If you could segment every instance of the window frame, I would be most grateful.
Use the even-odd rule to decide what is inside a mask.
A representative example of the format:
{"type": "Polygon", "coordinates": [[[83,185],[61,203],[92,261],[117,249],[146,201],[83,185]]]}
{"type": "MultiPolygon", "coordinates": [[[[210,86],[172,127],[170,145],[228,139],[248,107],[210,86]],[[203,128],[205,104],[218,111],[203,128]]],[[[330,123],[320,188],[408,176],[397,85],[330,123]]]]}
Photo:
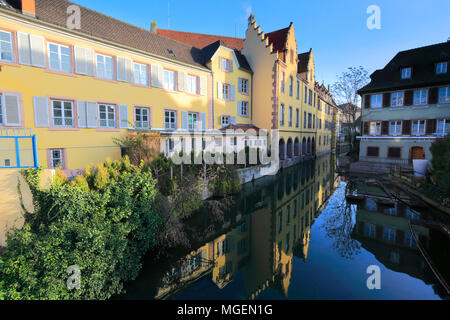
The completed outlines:
{"type": "Polygon", "coordinates": [[[171,110],[167,109],[165,110],[164,111],[164,128],[167,130],[176,130],[177,128],[177,111],[175,110],[171,110]],[[173,126],[168,126],[168,124],[172,124],[172,121],[166,122],[167,118],[169,118],[169,120],[172,120],[172,114],[173,116],[173,126]]]}
{"type": "Polygon", "coordinates": [[[280,126],[284,126],[285,121],[284,117],[285,109],[284,103],[280,103],[280,126]]]}
{"type": "Polygon", "coordinates": [[[412,78],[412,67],[404,67],[402,68],[401,69],[401,79],[403,80],[407,80],[412,78]]]}
{"type": "Polygon", "coordinates": [[[74,102],[69,100],[55,99],[50,99],[51,109],[52,123],[52,127],[57,128],[67,128],[71,129],[76,127],[75,109],[74,102]],[[57,102],[61,103],[61,117],[55,117],[55,107],[54,103],[57,102]],[[71,107],[71,116],[70,118],[65,116],[65,103],[70,103],[71,107]],[[62,124],[60,125],[55,124],[55,119],[59,118],[61,119],[62,124]],[[69,119],[72,121],[72,125],[65,125],[65,121],[69,119]]]}
{"type": "Polygon", "coordinates": [[[404,105],[404,99],[405,95],[404,91],[397,91],[391,93],[390,106],[393,107],[403,107],[404,105]],[[401,101],[400,99],[401,96],[401,101]],[[394,103],[395,100],[395,105],[394,103]]]}
{"type": "Polygon", "coordinates": [[[172,70],[164,69],[163,72],[163,89],[173,92],[176,91],[176,72],[172,70]],[[171,80],[171,76],[173,75],[173,79],[172,79],[171,80]],[[167,78],[166,80],[166,76],[167,74],[167,78]],[[172,81],[173,80],[173,84],[172,81]]]}
{"type": "Polygon", "coordinates": [[[416,119],[417,120],[412,120],[411,127],[411,135],[418,136],[422,136],[426,134],[426,120],[416,119]],[[417,127],[418,130],[414,130],[415,124],[417,122],[418,122],[417,127]],[[421,130],[421,124],[423,121],[423,130],[421,130]]]}
{"type": "Polygon", "coordinates": [[[147,64],[145,64],[137,62],[133,62],[133,77],[134,77],[133,81],[135,85],[145,86],[149,86],[149,68],[147,64]],[[142,68],[145,67],[145,83],[143,83],[142,78],[143,72],[142,68]],[[136,75],[137,69],[137,65],[138,67],[139,82],[138,83],[136,75]]]}
{"type": "Polygon", "coordinates": [[[373,108],[382,108],[383,106],[383,94],[373,94],[371,95],[370,96],[370,100],[371,104],[370,107],[373,108]],[[375,97],[375,102],[374,100],[375,97]]]}
{"type": "Polygon", "coordinates": [[[373,136],[377,136],[381,135],[381,131],[382,121],[370,121],[369,124],[369,135],[373,136]],[[376,130],[371,130],[374,128],[376,130]],[[371,125],[374,124],[374,126],[371,125]]]}
{"type": "Polygon", "coordinates": [[[9,47],[11,55],[11,60],[3,59],[2,58],[1,44],[4,43],[8,43],[7,41],[3,40],[0,39],[0,61],[8,63],[15,63],[15,37],[13,32],[1,29],[0,28],[0,33],[2,33],[9,34],[10,38],[9,47]]]}
{"type": "Polygon", "coordinates": [[[248,117],[249,115],[249,102],[247,101],[241,101],[241,109],[239,113],[241,117],[248,117]],[[243,112],[245,109],[245,113],[243,112]]]}
{"type": "Polygon", "coordinates": [[[52,71],[67,73],[73,73],[72,56],[73,58],[72,46],[55,42],[49,41],[48,43],[47,41],[48,59],[48,69],[52,71]],[[63,70],[63,56],[68,56],[62,53],[62,48],[65,48],[69,50],[69,56],[68,54],[69,61],[68,66],[69,64],[69,70],[63,70]],[[51,46],[56,46],[57,48],[57,52],[56,52],[58,60],[58,69],[53,68],[52,63],[52,53],[56,53],[51,50],[51,46]]]}
{"type": "Polygon", "coordinates": [[[413,99],[413,105],[417,106],[424,105],[428,104],[428,89],[421,89],[417,90],[414,90],[413,99]],[[425,92],[425,96],[423,98],[423,92],[425,92]],[[417,97],[417,93],[421,94],[419,95],[421,96],[417,97]],[[419,103],[417,103],[417,100],[419,100],[419,103]]]}
{"type": "Polygon", "coordinates": [[[450,103],[450,86],[448,87],[443,87],[439,88],[438,99],[439,103],[444,103],[442,104],[450,103]],[[442,99],[442,97],[441,93],[444,89],[445,91],[444,99],[442,99]]]}
{"type": "Polygon", "coordinates": [[[136,129],[145,130],[150,128],[150,108],[146,107],[135,106],[134,109],[134,117],[135,127],[136,129]],[[147,120],[146,122],[147,126],[142,126],[144,125],[138,126],[138,122],[144,124],[142,123],[146,123],[142,119],[145,115],[141,114],[139,116],[141,117],[141,120],[137,121],[138,111],[146,111],[147,113],[147,120]]]}
{"type": "Polygon", "coordinates": [[[64,150],[59,148],[55,148],[57,149],[50,149],[50,159],[51,168],[54,169],[61,168],[59,169],[64,169],[64,150]],[[59,166],[55,166],[55,162],[54,164],[55,158],[53,152],[55,152],[56,151],[60,153],[60,161],[59,166]]]}
{"type": "Polygon", "coordinates": [[[436,62],[435,73],[437,75],[448,74],[448,61],[442,61],[437,63],[436,62]],[[444,68],[441,67],[439,71],[439,66],[444,66],[445,66],[445,70],[444,72],[443,70],[444,68]]]}
{"type": "Polygon", "coordinates": [[[402,121],[400,120],[393,120],[389,121],[389,135],[394,136],[398,136],[402,134],[402,121]],[[393,123],[395,123],[394,126],[395,129],[394,132],[392,130],[391,132],[392,124],[393,123]]]}
{"type": "Polygon", "coordinates": [[[96,53],[96,75],[98,79],[113,81],[114,81],[115,77],[115,61],[114,56],[111,56],[99,53],[96,53]],[[107,63],[105,62],[109,61],[110,59],[112,63],[111,66],[111,78],[107,77],[107,71],[106,67],[107,63]],[[102,75],[99,73],[100,67],[99,67],[102,63],[103,65],[103,71],[104,71],[102,75]],[[100,64],[99,61],[100,56],[102,58],[102,62],[100,64]]]}
{"type": "Polygon", "coordinates": [[[98,103],[98,127],[101,129],[117,129],[117,106],[113,104],[103,103],[98,103]],[[102,106],[106,107],[105,111],[106,119],[101,119],[101,117],[102,111],[100,110],[102,106]],[[109,108],[112,107],[113,111],[114,118],[112,119],[109,118],[110,112],[109,108]],[[106,126],[101,126],[101,121],[106,121],[106,126]],[[110,126],[109,123],[110,121],[114,121],[114,127],[110,126]]]}
{"type": "Polygon", "coordinates": [[[446,118],[442,119],[437,119],[436,126],[436,130],[435,134],[440,136],[444,136],[448,134],[450,134],[450,118],[446,118]],[[439,122],[443,122],[442,128],[441,132],[439,132],[439,122]]]}
{"type": "Polygon", "coordinates": [[[200,120],[199,117],[199,113],[195,112],[188,112],[187,114],[188,120],[187,118],[188,124],[188,129],[191,130],[196,130],[198,129],[198,125],[200,120]]]}
{"type": "Polygon", "coordinates": [[[194,95],[198,95],[199,92],[198,77],[199,76],[188,74],[186,78],[186,84],[187,88],[185,88],[187,93],[194,95]],[[194,89],[195,86],[195,91],[194,89]]]}
{"type": "Polygon", "coordinates": [[[402,157],[402,147],[395,147],[389,146],[387,149],[387,158],[392,159],[396,159],[400,160],[402,157]],[[393,157],[391,154],[390,156],[390,151],[394,149],[398,149],[399,151],[399,156],[397,157],[393,157]]]}

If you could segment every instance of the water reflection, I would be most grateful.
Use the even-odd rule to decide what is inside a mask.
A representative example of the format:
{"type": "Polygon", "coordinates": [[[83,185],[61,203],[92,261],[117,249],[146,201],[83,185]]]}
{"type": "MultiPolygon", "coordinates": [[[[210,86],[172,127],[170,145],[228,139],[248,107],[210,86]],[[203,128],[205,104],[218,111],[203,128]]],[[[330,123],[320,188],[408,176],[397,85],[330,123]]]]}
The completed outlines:
{"type": "MultiPolygon", "coordinates": [[[[422,287],[431,284],[441,297],[445,295],[420,254],[409,230],[409,218],[417,222],[412,227],[422,243],[431,251],[431,233],[430,228],[419,223],[426,217],[402,203],[393,202],[379,187],[363,179],[344,182],[340,187],[340,179],[335,172],[335,155],[329,155],[324,157],[286,169],[276,177],[268,177],[246,186],[231,208],[225,212],[222,220],[212,222],[208,212],[201,213],[191,221],[192,234],[202,234],[189,252],[179,252],[163,263],[155,264],[150,260],[146,262],[139,278],[127,288],[127,295],[120,298],[143,299],[203,299],[225,298],[219,293],[227,292],[226,298],[241,299],[274,298],[305,299],[316,298],[322,299],[371,298],[365,285],[365,269],[369,264],[382,263],[389,272],[400,272],[421,280],[412,284],[410,279],[397,283],[395,275],[387,287],[410,284],[426,292],[426,297],[436,298],[435,294],[422,287]],[[329,282],[320,280],[328,277],[334,281],[346,279],[345,288],[335,286],[334,297],[329,282]],[[349,194],[364,195],[364,201],[345,201],[349,194]],[[359,279],[353,274],[358,270],[362,270],[362,275],[359,279]],[[334,194],[338,187],[345,191],[334,194]],[[311,254],[316,256],[312,259],[308,258],[311,254]]],[[[404,298],[400,292],[385,293],[374,298],[404,298]]]]}

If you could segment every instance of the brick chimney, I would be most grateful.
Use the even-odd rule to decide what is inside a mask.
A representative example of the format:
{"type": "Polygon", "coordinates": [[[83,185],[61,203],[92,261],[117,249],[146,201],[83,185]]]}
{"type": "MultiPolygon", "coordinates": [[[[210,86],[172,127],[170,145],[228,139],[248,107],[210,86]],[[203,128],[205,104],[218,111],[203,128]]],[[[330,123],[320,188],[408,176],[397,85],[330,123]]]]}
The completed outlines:
{"type": "Polygon", "coordinates": [[[36,9],[35,0],[22,0],[22,12],[27,15],[33,16],[33,18],[36,14],[36,9]]]}
{"type": "Polygon", "coordinates": [[[151,24],[151,28],[150,32],[156,34],[157,32],[157,23],[156,21],[152,21],[151,24]]]}

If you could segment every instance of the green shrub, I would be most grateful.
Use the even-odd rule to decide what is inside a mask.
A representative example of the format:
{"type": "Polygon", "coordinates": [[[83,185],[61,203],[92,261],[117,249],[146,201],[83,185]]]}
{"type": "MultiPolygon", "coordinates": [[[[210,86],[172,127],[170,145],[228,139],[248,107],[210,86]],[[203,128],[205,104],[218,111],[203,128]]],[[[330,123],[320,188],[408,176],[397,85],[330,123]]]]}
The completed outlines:
{"type": "Polygon", "coordinates": [[[447,135],[446,137],[441,139],[437,139],[432,145],[430,149],[432,156],[432,174],[436,181],[438,187],[450,197],[450,136],[447,135]]]}
{"type": "Polygon", "coordinates": [[[162,219],[155,211],[154,202],[157,192],[152,174],[140,168],[129,166],[129,161],[123,160],[99,166],[94,170],[88,169],[85,175],[73,182],[59,181],[47,189],[40,189],[38,181],[39,170],[25,170],[24,175],[34,195],[35,213],[27,215],[27,219],[23,228],[8,235],[7,245],[0,259],[0,299],[107,299],[122,292],[124,282],[135,279],[141,267],[141,258],[148,250],[157,244],[156,234],[162,223],[162,219]],[[81,289],[69,290],[67,286],[68,275],[67,268],[75,265],[81,269],[81,289]],[[93,184],[94,188],[89,188],[89,179],[93,184]]]}

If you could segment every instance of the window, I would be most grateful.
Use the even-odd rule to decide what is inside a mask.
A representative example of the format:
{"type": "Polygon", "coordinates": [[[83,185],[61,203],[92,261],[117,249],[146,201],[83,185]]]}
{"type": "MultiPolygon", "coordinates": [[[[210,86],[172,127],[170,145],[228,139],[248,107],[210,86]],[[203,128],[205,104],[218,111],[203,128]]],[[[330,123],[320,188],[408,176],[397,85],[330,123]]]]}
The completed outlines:
{"type": "Polygon", "coordinates": [[[371,108],[380,108],[382,107],[382,103],[383,95],[381,94],[377,94],[375,95],[371,95],[371,108]]]}
{"type": "Polygon", "coordinates": [[[395,136],[400,135],[402,130],[402,122],[400,121],[391,121],[390,123],[389,130],[389,134],[395,136]]]}
{"type": "Polygon", "coordinates": [[[166,140],[167,154],[170,153],[172,153],[174,150],[174,140],[171,138],[170,138],[166,140]]]}
{"type": "Polygon", "coordinates": [[[304,88],[305,89],[304,92],[304,103],[307,103],[307,100],[308,90],[306,85],[304,88]]]}
{"type": "Polygon", "coordinates": [[[293,78],[294,77],[290,76],[289,91],[289,95],[292,96],[293,96],[293,78]]]}
{"type": "Polygon", "coordinates": [[[281,104],[280,107],[280,126],[283,126],[284,124],[284,104],[281,104]]]}
{"type": "Polygon", "coordinates": [[[450,103],[450,87],[444,87],[439,89],[439,103],[450,103]]]}
{"type": "Polygon", "coordinates": [[[163,88],[167,90],[174,91],[175,91],[175,73],[174,71],[164,70],[164,77],[163,88]]]}
{"type": "Polygon", "coordinates": [[[50,152],[51,160],[50,158],[51,164],[53,169],[60,168],[62,169],[63,167],[63,153],[62,149],[51,149],[50,152]]]}
{"type": "Polygon", "coordinates": [[[436,64],[436,74],[443,74],[447,73],[447,69],[448,63],[447,61],[445,62],[441,62],[436,64]]]}
{"type": "Polygon", "coordinates": [[[68,101],[52,100],[52,112],[53,126],[58,127],[74,127],[73,102],[68,101]]]}
{"type": "Polygon", "coordinates": [[[232,63],[234,63],[230,60],[222,57],[220,57],[220,65],[222,70],[226,72],[232,72],[232,63]]]}
{"type": "Polygon", "coordinates": [[[313,101],[312,102],[313,98],[313,93],[311,89],[309,89],[308,104],[311,105],[312,105],[313,101]]]}
{"type": "Polygon", "coordinates": [[[322,129],[322,119],[318,119],[319,125],[319,129],[322,129]]]}
{"type": "Polygon", "coordinates": [[[176,112],[174,111],[165,111],[165,128],[168,129],[176,129],[176,112]]]}
{"type": "Polygon", "coordinates": [[[12,32],[0,31],[0,59],[1,61],[14,62],[13,49],[13,41],[12,32]]]}
{"type": "Polygon", "coordinates": [[[296,97],[298,101],[300,98],[300,81],[297,80],[297,95],[296,97]]]}
{"type": "Polygon", "coordinates": [[[114,67],[113,58],[109,56],[106,56],[98,54],[97,57],[97,77],[102,79],[113,80],[114,78],[114,67]]]}
{"type": "Polygon", "coordinates": [[[304,112],[304,128],[306,128],[307,120],[307,114],[308,113],[304,112]]]}
{"type": "Polygon", "coordinates": [[[297,107],[296,112],[296,128],[299,128],[299,120],[300,122],[299,115],[299,110],[297,107]]]}
{"type": "Polygon", "coordinates": [[[399,264],[400,262],[400,253],[396,251],[391,251],[390,254],[390,261],[394,263],[399,264]]]}
{"type": "Polygon", "coordinates": [[[428,90],[426,89],[422,90],[415,90],[414,93],[414,105],[423,105],[427,104],[428,98],[428,90]]]}
{"type": "Polygon", "coordinates": [[[313,129],[315,129],[316,117],[317,116],[313,115],[313,129]]]}
{"type": "Polygon", "coordinates": [[[231,121],[231,117],[229,116],[222,116],[221,119],[221,123],[223,127],[225,127],[229,125],[231,121]]]}
{"type": "Polygon", "coordinates": [[[134,65],[134,80],[135,84],[146,86],[148,85],[148,72],[147,65],[136,63],[134,65]]]}
{"type": "Polygon", "coordinates": [[[401,148],[399,147],[388,147],[388,158],[400,159],[401,157],[401,148]]]}
{"type": "Polygon", "coordinates": [[[396,230],[397,229],[393,228],[384,227],[383,230],[383,239],[387,241],[394,242],[395,242],[396,234],[396,230]]]}
{"type": "Polygon", "coordinates": [[[308,128],[311,129],[312,127],[312,114],[310,113],[308,113],[308,128]]]}
{"type": "Polygon", "coordinates": [[[404,92],[393,92],[391,95],[391,106],[403,106],[404,100],[404,92]]]}
{"type": "Polygon", "coordinates": [[[411,74],[412,68],[410,67],[406,68],[402,68],[401,71],[401,79],[409,79],[411,78],[411,74]]]}
{"type": "Polygon", "coordinates": [[[404,244],[410,247],[415,248],[416,246],[416,242],[414,236],[409,232],[405,232],[404,240],[404,244]]]}
{"type": "Polygon", "coordinates": [[[241,101],[240,105],[241,109],[240,111],[239,109],[239,113],[241,116],[248,117],[248,108],[249,110],[248,105],[250,104],[246,101],[241,101]]]}
{"type": "Polygon", "coordinates": [[[289,110],[289,125],[291,128],[292,124],[293,110],[293,109],[290,105],[289,110]]]}
{"type": "Polygon", "coordinates": [[[99,119],[100,119],[99,123],[101,128],[115,128],[116,126],[115,113],[115,106],[111,105],[107,105],[101,104],[99,106],[99,119]]]}
{"type": "Polygon", "coordinates": [[[369,131],[370,135],[380,135],[381,133],[381,122],[370,122],[370,126],[369,131]]]}
{"type": "Polygon", "coordinates": [[[188,126],[189,130],[193,130],[197,129],[198,123],[198,114],[196,113],[188,113],[188,126]]]}
{"type": "Polygon", "coordinates": [[[147,108],[135,108],[135,127],[139,129],[145,129],[150,127],[149,114],[149,109],[147,108]]]}
{"type": "Polygon", "coordinates": [[[278,223],[279,229],[278,227],[278,232],[281,233],[282,229],[282,212],[280,212],[278,216],[278,223]]]}
{"type": "Polygon", "coordinates": [[[425,120],[414,120],[412,123],[412,135],[424,135],[425,133],[425,120]]]}
{"type": "Polygon", "coordinates": [[[231,89],[232,91],[231,85],[227,84],[223,84],[222,87],[223,95],[223,99],[226,100],[231,100],[231,89]]]}
{"type": "Polygon", "coordinates": [[[240,92],[244,94],[249,94],[249,89],[248,80],[246,79],[241,78],[240,81],[240,87],[241,91],[240,92]]]}
{"type": "Polygon", "coordinates": [[[320,99],[318,101],[318,110],[321,111],[322,109],[322,103],[320,99]]]}
{"type": "Polygon", "coordinates": [[[286,224],[289,225],[290,221],[290,206],[287,206],[286,213],[286,224]]]}
{"type": "Polygon", "coordinates": [[[364,231],[364,235],[367,237],[371,238],[375,238],[376,226],[374,224],[366,223],[365,226],[364,231]]]}
{"type": "Polygon", "coordinates": [[[196,76],[187,75],[187,86],[186,91],[189,93],[193,94],[197,94],[198,92],[198,77],[196,76]]]}
{"type": "Polygon", "coordinates": [[[437,128],[436,133],[440,135],[446,135],[450,133],[450,119],[441,119],[437,120],[437,128]]]}
{"type": "Polygon", "coordinates": [[[51,70],[60,71],[64,72],[71,73],[72,70],[71,49],[70,47],[58,44],[50,43],[48,44],[49,52],[49,66],[51,70]]]}
{"type": "Polygon", "coordinates": [[[280,80],[281,92],[284,93],[285,93],[285,72],[281,72],[281,82],[280,80]]]}

